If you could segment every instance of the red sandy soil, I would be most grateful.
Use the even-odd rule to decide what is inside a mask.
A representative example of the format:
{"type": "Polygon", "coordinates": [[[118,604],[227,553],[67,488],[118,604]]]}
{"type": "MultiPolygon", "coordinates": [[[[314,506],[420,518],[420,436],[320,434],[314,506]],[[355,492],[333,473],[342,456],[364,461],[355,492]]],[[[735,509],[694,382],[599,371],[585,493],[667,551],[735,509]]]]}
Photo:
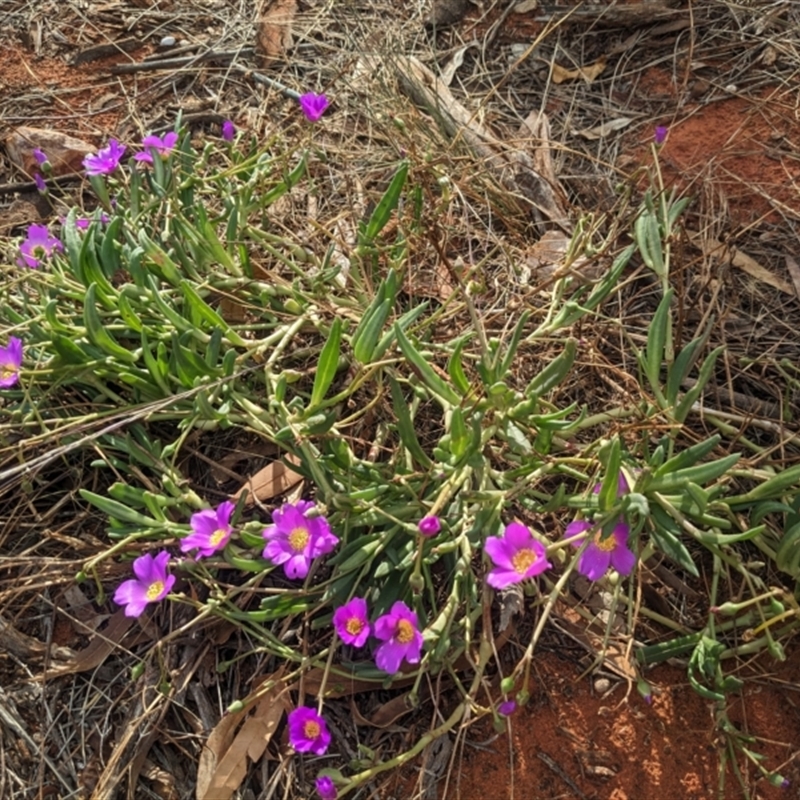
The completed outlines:
{"type": "MultiPolygon", "coordinates": [[[[508,734],[501,734],[489,747],[464,746],[446,787],[442,786],[439,800],[696,800],[716,800],[718,792],[720,754],[726,743],[715,727],[715,705],[699,696],[688,683],[684,667],[662,666],[647,675],[654,689],[652,705],[648,706],[634,688],[626,698],[627,684],[621,682],[605,696],[595,694],[592,678],[580,678],[575,666],[549,653],[535,659],[538,689],[534,689],[529,704],[511,715],[508,734]]],[[[788,789],[773,788],[739,757],[739,763],[751,799],[782,800],[800,797],[800,653],[796,650],[785,663],[763,669],[770,677],[747,681],[742,694],[729,696],[726,708],[731,722],[756,739],[751,748],[765,757],[763,764],[791,781],[788,789]]],[[[736,800],[747,796],[730,769],[726,775],[725,800],[736,800]]],[[[490,721],[468,732],[471,743],[493,739],[490,721]]]]}
{"type": "MultiPolygon", "coordinates": [[[[705,194],[709,208],[727,209],[734,225],[746,226],[766,220],[776,222],[784,214],[795,219],[800,218],[800,162],[797,157],[800,146],[800,123],[795,112],[797,87],[774,86],[763,89],[755,98],[733,96],[705,104],[701,102],[684,105],[677,118],[654,121],[669,128],[668,137],[660,155],[665,178],[695,196],[705,194]]],[[[639,92],[652,98],[677,98],[680,88],[672,74],[652,67],[643,76],[639,84],[639,92]]],[[[697,77],[689,88],[690,93],[701,94],[707,90],[707,84],[697,77]]]]}
{"type": "Polygon", "coordinates": [[[150,52],[146,47],[129,54],[117,54],[74,67],[67,64],[63,58],[37,57],[28,49],[17,43],[5,44],[0,49],[0,90],[7,96],[16,96],[20,101],[21,118],[15,119],[12,115],[2,121],[10,128],[20,125],[53,129],[99,144],[104,144],[108,137],[118,135],[121,121],[132,113],[132,98],[141,94],[152,81],[152,77],[112,76],[105,71],[110,65],[140,60],[150,52]],[[36,116],[37,108],[41,108],[41,116],[36,116]]]}

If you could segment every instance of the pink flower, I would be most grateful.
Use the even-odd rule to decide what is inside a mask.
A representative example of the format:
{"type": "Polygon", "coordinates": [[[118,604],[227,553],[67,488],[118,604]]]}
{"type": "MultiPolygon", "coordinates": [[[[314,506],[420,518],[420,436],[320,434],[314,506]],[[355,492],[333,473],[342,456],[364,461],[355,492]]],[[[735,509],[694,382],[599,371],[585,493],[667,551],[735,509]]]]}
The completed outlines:
{"type": "Polygon", "coordinates": [[[322,117],[329,104],[327,97],[323,94],[309,93],[299,96],[299,102],[302,110],[307,119],[311,122],[316,122],[322,117]]]}
{"type": "Polygon", "coordinates": [[[32,150],[32,154],[37,163],[41,166],[48,162],[48,158],[46,154],[39,148],[35,148],[32,150]]]}
{"type": "Polygon", "coordinates": [[[11,336],[6,347],[0,346],[0,388],[8,388],[16,384],[19,378],[19,372],[21,368],[23,351],[22,343],[21,339],[11,336]]]}
{"type": "Polygon", "coordinates": [[[117,169],[126,150],[125,146],[120,144],[117,140],[111,139],[106,147],[98,151],[98,153],[93,155],[88,155],[82,160],[88,176],[107,175],[117,169]]]}
{"type": "Polygon", "coordinates": [[[167,569],[170,559],[169,551],[163,551],[154,557],[148,553],[133,561],[133,571],[136,577],[122,583],[115,592],[113,600],[118,604],[125,606],[125,616],[132,617],[139,617],[149,603],[161,601],[168,595],[176,580],[175,576],[168,573],[167,569]]]}
{"type": "Polygon", "coordinates": [[[656,145],[661,146],[665,141],[667,137],[668,133],[668,128],[665,126],[656,126],[654,133],[654,140],[656,145]]]}
{"type": "Polygon", "coordinates": [[[221,134],[224,141],[229,142],[233,141],[236,133],[236,128],[234,124],[231,120],[227,120],[223,122],[221,130],[221,134]]]}
{"type": "Polygon", "coordinates": [[[350,601],[336,610],[333,616],[333,621],[335,629],[342,641],[358,648],[363,647],[366,642],[371,630],[368,620],[366,600],[358,597],[353,597],[350,601]]]}
{"type": "Polygon", "coordinates": [[[319,776],[315,782],[316,790],[321,800],[337,800],[338,792],[332,779],[327,776],[319,776]]]}
{"type": "MultiPolygon", "coordinates": [[[[75,227],[80,230],[87,230],[95,218],[79,217],[75,217],[75,227]]],[[[106,213],[101,213],[98,219],[101,224],[106,224],[110,221],[110,217],[106,213]]],[[[66,218],[61,217],[60,220],[63,225],[66,221],[66,218]]]]}
{"type": "Polygon", "coordinates": [[[487,574],[487,583],[495,589],[503,589],[511,585],[536,576],[552,566],[547,560],[544,546],[534,538],[528,528],[516,521],[506,526],[503,537],[488,537],[484,548],[496,567],[487,574]]]}
{"type": "Polygon", "coordinates": [[[63,245],[59,239],[50,235],[46,226],[34,224],[28,227],[27,237],[20,246],[21,258],[17,259],[17,265],[22,266],[27,266],[31,268],[37,268],[43,259],[51,256],[56,252],[63,252],[63,245]]]}
{"type": "Polygon", "coordinates": [[[178,139],[178,134],[175,132],[168,132],[163,138],[155,135],[146,136],[142,141],[142,146],[148,149],[143,152],[138,153],[133,157],[137,161],[153,164],[153,153],[155,152],[162,160],[168,158],[178,139]]]}
{"type": "Polygon", "coordinates": [[[289,739],[290,743],[297,752],[311,752],[317,755],[324,755],[331,743],[331,735],[323,718],[310,707],[298,707],[288,714],[289,739]]]}
{"type": "Polygon", "coordinates": [[[507,700],[500,704],[498,708],[498,713],[502,716],[507,717],[514,713],[517,707],[517,703],[513,700],[507,700]]]}
{"type": "MultiPolygon", "coordinates": [[[[594,534],[591,542],[582,553],[577,566],[578,572],[593,581],[599,580],[611,566],[621,575],[629,575],[636,563],[636,556],[627,546],[631,528],[620,518],[610,536],[603,537],[602,531],[598,531],[594,534]]],[[[592,528],[593,524],[589,521],[575,520],[565,527],[565,538],[571,538],[592,528]]],[[[618,497],[629,491],[628,483],[620,471],[617,495],[618,497]]],[[[572,543],[574,547],[579,548],[583,545],[582,539],[572,543]]],[[[601,484],[597,483],[592,491],[596,494],[600,492],[601,484]]]]}
{"type": "Polygon", "coordinates": [[[435,516],[427,516],[418,522],[418,527],[421,534],[428,537],[436,535],[441,530],[441,524],[439,518],[435,516]]]}
{"type": "Polygon", "coordinates": [[[307,576],[311,562],[316,558],[332,551],[338,543],[338,538],[333,534],[325,517],[307,517],[306,512],[314,508],[314,504],[307,501],[300,501],[297,505],[285,504],[279,509],[272,512],[274,525],[264,528],[263,535],[267,542],[262,556],[276,565],[283,564],[286,576],[291,579],[302,579],[307,576]]]}
{"type": "Polygon", "coordinates": [[[37,190],[41,193],[46,192],[47,188],[46,182],[42,175],[37,172],[34,176],[34,183],[36,184],[37,190]]]}
{"type": "Polygon", "coordinates": [[[217,551],[224,549],[230,539],[233,530],[230,524],[230,520],[236,505],[228,500],[219,505],[216,510],[206,509],[191,515],[190,524],[193,532],[181,541],[180,546],[182,553],[197,548],[197,558],[212,556],[217,551]]]}
{"type": "Polygon", "coordinates": [[[379,617],[375,622],[374,635],[383,642],[374,653],[377,667],[391,675],[397,672],[403,659],[410,664],[419,663],[423,642],[423,638],[419,630],[417,616],[404,602],[398,601],[393,604],[389,613],[379,617]]]}
{"type": "MultiPolygon", "coordinates": [[[[611,565],[621,575],[629,575],[636,562],[636,556],[627,546],[630,530],[628,525],[623,522],[618,522],[611,535],[603,538],[602,531],[597,531],[593,536],[592,540],[580,557],[577,567],[578,571],[590,580],[595,581],[602,577],[611,565]]],[[[585,521],[573,521],[565,528],[565,538],[571,538],[593,527],[592,523],[585,521]]],[[[583,543],[580,539],[572,543],[575,548],[581,547],[583,543]]]]}

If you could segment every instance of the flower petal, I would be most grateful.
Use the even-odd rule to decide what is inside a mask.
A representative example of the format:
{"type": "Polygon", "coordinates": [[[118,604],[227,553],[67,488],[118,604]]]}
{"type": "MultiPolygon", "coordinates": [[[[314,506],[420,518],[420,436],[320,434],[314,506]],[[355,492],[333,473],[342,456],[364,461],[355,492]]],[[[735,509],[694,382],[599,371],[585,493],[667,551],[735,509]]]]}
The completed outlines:
{"type": "Polygon", "coordinates": [[[375,661],[378,668],[389,674],[395,674],[398,670],[403,657],[403,646],[388,640],[378,647],[375,653],[375,661]]]}
{"type": "Polygon", "coordinates": [[[208,539],[218,528],[218,524],[217,513],[209,508],[193,514],[190,519],[190,525],[194,532],[208,539]]]}
{"type": "Polygon", "coordinates": [[[308,573],[310,565],[310,561],[301,553],[292,556],[284,563],[284,572],[289,579],[304,579],[308,573]]]}
{"type": "Polygon", "coordinates": [[[516,522],[512,522],[506,526],[503,538],[512,549],[513,547],[513,552],[523,549],[530,548],[533,537],[530,531],[526,526],[516,522]]]}
{"type": "Polygon", "coordinates": [[[148,553],[141,556],[133,561],[132,568],[135,575],[142,583],[148,585],[158,578],[154,570],[154,560],[152,555],[148,553]]]}
{"type": "Polygon", "coordinates": [[[506,568],[498,567],[487,574],[486,580],[489,585],[496,589],[504,589],[511,585],[520,582],[523,578],[516,570],[506,568]]]}
{"type": "Polygon", "coordinates": [[[592,542],[580,557],[577,568],[579,572],[592,581],[597,581],[606,573],[610,564],[610,552],[601,550],[592,542]]]}
{"type": "Polygon", "coordinates": [[[506,569],[513,569],[513,565],[510,559],[514,551],[509,552],[509,548],[504,539],[497,537],[488,537],[484,545],[484,551],[488,554],[495,565],[506,569]]]}
{"type": "Polygon", "coordinates": [[[139,580],[131,579],[124,582],[118,586],[113,597],[114,602],[125,607],[125,616],[132,617],[138,617],[143,612],[149,601],[146,594],[146,587],[139,580]]]}
{"type": "MultiPolygon", "coordinates": [[[[571,539],[572,537],[589,530],[592,526],[592,523],[582,519],[576,519],[564,528],[564,539],[571,539]]],[[[579,547],[584,543],[579,540],[572,543],[575,547],[579,547]]]]}

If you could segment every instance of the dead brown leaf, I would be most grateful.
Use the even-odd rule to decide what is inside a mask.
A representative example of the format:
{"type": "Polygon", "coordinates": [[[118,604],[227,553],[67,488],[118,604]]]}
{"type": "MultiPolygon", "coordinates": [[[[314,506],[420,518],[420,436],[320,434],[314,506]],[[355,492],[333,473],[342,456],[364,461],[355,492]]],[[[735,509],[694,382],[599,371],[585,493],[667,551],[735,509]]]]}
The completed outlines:
{"type": "Polygon", "coordinates": [[[797,296],[800,298],[800,264],[791,256],[787,254],[785,257],[787,268],[790,274],[797,296]]]}
{"type": "MultiPolygon", "coordinates": [[[[235,501],[241,496],[244,491],[248,490],[247,505],[252,505],[256,499],[263,501],[284,494],[303,480],[303,476],[293,470],[280,460],[276,460],[259,471],[254,475],[230,498],[235,501]]],[[[283,458],[291,463],[300,464],[296,458],[288,454],[283,458]]]]}
{"type": "Polygon", "coordinates": [[[633,120],[630,118],[620,117],[608,121],[598,126],[592,128],[575,130],[571,131],[575,135],[579,135],[588,140],[597,140],[605,137],[610,133],[620,130],[631,124],[633,120]]]}
{"type": "Polygon", "coordinates": [[[96,633],[86,648],[78,653],[73,660],[48,670],[41,678],[51,679],[58,676],[89,671],[100,665],[120,643],[133,623],[134,618],[124,616],[124,609],[120,609],[111,618],[105,629],[96,633]]]}
{"type": "Polygon", "coordinates": [[[369,724],[378,728],[386,728],[390,726],[403,716],[413,710],[413,706],[409,705],[408,701],[412,692],[407,692],[384,703],[375,710],[369,717],[369,724]]]}
{"type": "Polygon", "coordinates": [[[17,198],[10,206],[0,209],[0,233],[5,234],[13,228],[26,226],[32,223],[40,222],[43,218],[36,205],[33,203],[17,198]]]}
{"type": "Polygon", "coordinates": [[[49,159],[54,176],[82,173],[84,168],[82,163],[85,156],[94,152],[95,148],[86,142],[52,129],[42,129],[20,126],[8,135],[5,142],[7,152],[12,161],[26,173],[31,176],[42,171],[33,155],[33,149],[41,149],[49,159]]]}
{"type": "Polygon", "coordinates": [[[587,84],[591,84],[603,71],[606,65],[606,57],[601,57],[595,62],[587,66],[574,69],[568,69],[556,63],[553,64],[552,71],[552,78],[554,83],[559,84],[569,80],[579,79],[583,79],[587,84]]]}
{"type": "Polygon", "coordinates": [[[297,5],[296,0],[266,0],[259,14],[256,25],[256,54],[259,68],[267,68],[273,61],[284,58],[287,50],[292,47],[292,23],[297,11],[297,5]]]}
{"type": "Polygon", "coordinates": [[[793,286],[775,275],[750,256],[734,247],[721,242],[713,238],[690,232],[690,237],[693,243],[707,256],[713,256],[729,263],[745,272],[752,277],[787,294],[794,295],[795,291],[793,286]]]}
{"type": "MultiPolygon", "coordinates": [[[[523,189],[527,187],[536,198],[537,204],[548,218],[565,220],[569,219],[569,202],[565,193],[558,180],[552,156],[551,137],[549,119],[543,111],[532,110],[524,120],[520,126],[518,135],[522,146],[530,153],[532,159],[531,170],[527,176],[521,172],[517,172],[517,181],[523,189]]],[[[562,229],[569,231],[571,227],[561,225],[562,229]]]]}
{"type": "Polygon", "coordinates": [[[290,710],[287,694],[288,688],[279,682],[284,670],[282,667],[276,672],[263,678],[258,685],[268,681],[279,681],[273,687],[262,695],[253,708],[225,715],[211,733],[200,755],[196,788],[196,800],[228,800],[239,787],[247,771],[248,761],[255,762],[261,758],[279,723],[284,712],[290,710]],[[238,732],[234,733],[239,723],[243,723],[238,732]]]}
{"type": "Polygon", "coordinates": [[[440,28],[452,25],[460,21],[468,10],[470,6],[469,0],[434,0],[429,16],[425,20],[424,25],[428,28],[440,28]]]}
{"type": "Polygon", "coordinates": [[[407,702],[412,692],[407,692],[380,705],[368,718],[362,715],[353,696],[350,701],[351,713],[357,725],[368,726],[386,730],[400,718],[414,709],[407,702]]]}

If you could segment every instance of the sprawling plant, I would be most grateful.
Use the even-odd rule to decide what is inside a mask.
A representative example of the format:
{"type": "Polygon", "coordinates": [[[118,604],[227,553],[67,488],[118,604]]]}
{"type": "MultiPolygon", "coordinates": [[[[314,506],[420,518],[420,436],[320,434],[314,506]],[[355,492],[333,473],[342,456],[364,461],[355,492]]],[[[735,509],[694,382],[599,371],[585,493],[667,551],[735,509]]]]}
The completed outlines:
{"type": "MultiPolygon", "coordinates": [[[[722,351],[705,352],[705,333],[680,348],[673,335],[670,247],[685,202],[649,190],[635,219],[633,244],[597,243],[579,226],[566,262],[592,250],[613,253],[603,276],[589,286],[564,269],[539,313],[519,313],[500,338],[488,335],[476,303],[477,283],[464,282],[457,301],[468,331],[441,324],[452,308],[411,299],[402,286],[422,223],[424,165],[401,160],[380,202],[363,221],[348,259],[334,258],[334,246],[311,247],[280,222],[277,203],[313,186],[313,151],[292,148],[278,138],[258,148],[228,126],[221,148],[210,143],[199,153],[179,128],[146,138],[129,163],[126,148],[113,140],[84,165],[99,203],[90,218],[71,211],[58,231],[33,225],[7,272],[1,316],[8,337],[0,352],[3,430],[24,433],[27,461],[2,475],[9,480],[84,448],[94,451],[95,486],[80,495],[108,518],[109,547],[86,562],[80,576],[106,591],[100,568],[106,559],[130,559],[133,575],[114,588],[112,599],[134,618],[168,601],[190,609],[198,624],[209,615],[228,620],[285,668],[236,707],[316,669],[331,686],[344,677],[384,684],[411,678],[413,702],[425,673],[469,671],[460,703],[446,720],[407,752],[357,771],[323,771],[316,784],[322,797],[342,796],[382,770],[405,762],[476,709],[506,716],[527,699],[531,659],[549,615],[574,572],[603,583],[633,618],[638,567],[658,550],[688,576],[711,564],[713,579],[707,625],[699,632],[659,617],[676,635],[664,643],[638,648],[641,692],[650,695],[643,667],[676,654],[687,654],[692,685],[717,702],[739,684],[722,670],[725,656],[765,648],[782,658],[781,639],[798,626],[797,606],[790,591],[768,587],[737,546],[746,541],[792,580],[800,576],[799,467],[776,473],[739,468],[740,452],[725,452],[720,434],[687,444],[687,423],[722,351]],[[601,313],[636,253],[656,276],[661,293],[644,346],[629,343],[639,362],[643,400],[636,406],[589,415],[586,405],[553,399],[575,369],[580,346],[571,328],[601,313]],[[256,435],[275,446],[276,460],[301,477],[301,496],[260,497],[256,511],[247,491],[216,504],[180,468],[190,436],[256,435]],[[495,652],[491,597],[519,588],[540,613],[524,655],[502,682],[498,702],[479,699],[478,690],[495,652]],[[519,359],[545,342],[559,347],[523,385],[516,378],[519,359]],[[743,603],[723,602],[719,594],[722,570],[737,572],[753,592],[743,603]],[[641,438],[622,437],[612,424],[626,416],[640,419],[641,438]],[[783,515],[787,531],[777,538],[766,530],[766,515],[783,515]],[[281,635],[289,622],[300,629],[301,646],[281,635]],[[746,643],[731,648],[725,634],[746,633],[746,643]],[[543,520],[566,520],[556,531],[543,520]]],[[[321,689],[316,709],[302,706],[289,714],[289,739],[297,752],[325,753],[330,741],[321,689]]],[[[317,120],[326,106],[312,97],[305,114],[317,120]]]]}

